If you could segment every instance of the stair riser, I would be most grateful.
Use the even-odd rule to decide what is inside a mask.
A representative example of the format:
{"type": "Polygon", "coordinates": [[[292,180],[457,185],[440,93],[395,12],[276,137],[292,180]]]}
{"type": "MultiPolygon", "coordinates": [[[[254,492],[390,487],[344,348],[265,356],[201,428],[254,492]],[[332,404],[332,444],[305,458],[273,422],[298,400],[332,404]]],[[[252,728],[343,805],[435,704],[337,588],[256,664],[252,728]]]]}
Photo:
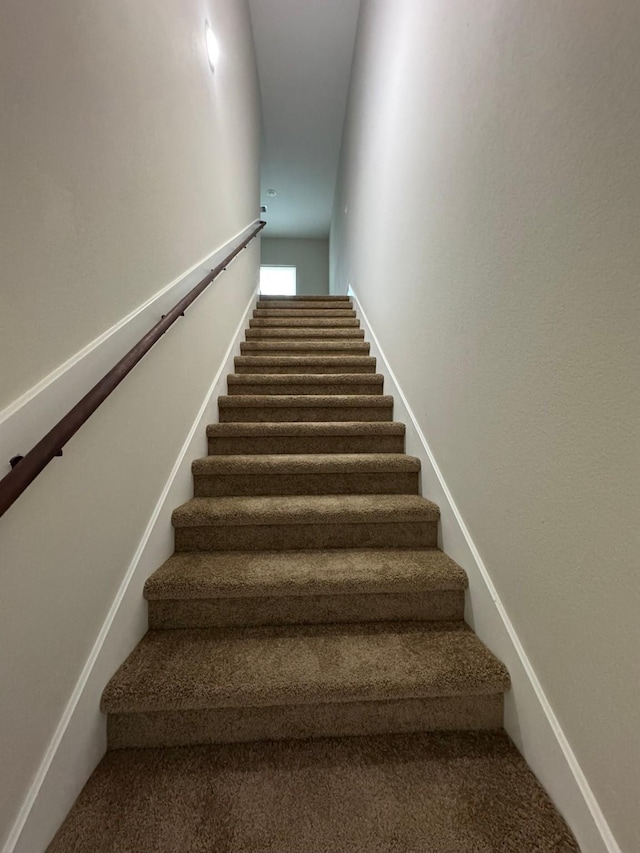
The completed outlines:
{"type": "Polygon", "coordinates": [[[342,329],[338,328],[320,328],[306,327],[304,328],[247,329],[245,333],[246,340],[310,340],[317,339],[334,340],[353,339],[364,340],[364,333],[363,329],[353,328],[342,329]]]}
{"type": "Polygon", "coordinates": [[[262,455],[267,454],[370,453],[404,453],[404,436],[372,436],[294,436],[232,437],[210,438],[208,444],[208,455],[262,455]]]}
{"type": "Polygon", "coordinates": [[[383,395],[383,381],[369,382],[359,384],[352,381],[343,383],[339,382],[332,384],[314,384],[312,379],[308,383],[274,384],[258,383],[260,384],[237,383],[232,380],[228,382],[228,396],[263,395],[291,396],[296,395],[383,395]]]}
{"type": "Polygon", "coordinates": [[[315,474],[251,474],[198,476],[194,477],[194,497],[253,496],[286,495],[373,494],[419,494],[419,472],[397,473],[333,473],[315,474]]]}
{"type": "Polygon", "coordinates": [[[359,320],[352,318],[343,318],[333,319],[314,317],[307,318],[266,318],[250,319],[249,324],[250,328],[360,328],[359,320]]]}
{"type": "Polygon", "coordinates": [[[350,702],[319,705],[277,706],[236,709],[229,708],[108,715],[108,745],[109,749],[183,746],[200,744],[368,735],[433,731],[470,730],[496,730],[502,728],[503,695],[480,695],[398,700],[379,702],[350,702]]]}
{"type": "Polygon", "coordinates": [[[334,364],[328,363],[313,365],[304,365],[296,364],[286,365],[280,364],[263,366],[255,363],[248,365],[235,363],[235,372],[239,375],[253,374],[266,375],[279,375],[302,374],[312,375],[333,374],[353,375],[362,374],[370,375],[376,372],[375,360],[371,364],[334,364]]]}
{"type": "Polygon", "coordinates": [[[179,527],[175,529],[175,551],[196,551],[227,550],[232,551],[287,550],[333,548],[428,548],[437,546],[437,521],[416,522],[331,524],[220,525],[193,527],[179,527]]]}
{"type": "Polygon", "coordinates": [[[224,423],[310,422],[347,422],[351,421],[378,422],[387,422],[393,419],[393,407],[346,407],[342,408],[334,407],[244,407],[226,406],[219,409],[219,422],[224,423]]]}
{"type": "Polygon", "coordinates": [[[377,621],[451,621],[464,619],[464,592],[459,590],[418,593],[414,591],[402,594],[381,593],[360,595],[296,596],[279,597],[166,600],[149,600],[149,628],[156,629],[205,628],[297,624],[315,624],[377,621]]]}

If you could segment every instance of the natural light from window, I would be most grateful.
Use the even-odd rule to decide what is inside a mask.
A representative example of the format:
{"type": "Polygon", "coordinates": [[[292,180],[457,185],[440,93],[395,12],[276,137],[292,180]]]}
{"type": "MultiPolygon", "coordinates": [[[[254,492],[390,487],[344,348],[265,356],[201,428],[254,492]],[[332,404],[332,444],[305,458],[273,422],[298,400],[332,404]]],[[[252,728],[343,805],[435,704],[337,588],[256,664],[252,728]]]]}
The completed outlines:
{"type": "Polygon", "coordinates": [[[264,295],[281,295],[290,296],[296,294],[296,266],[260,266],[260,293],[264,295]]]}

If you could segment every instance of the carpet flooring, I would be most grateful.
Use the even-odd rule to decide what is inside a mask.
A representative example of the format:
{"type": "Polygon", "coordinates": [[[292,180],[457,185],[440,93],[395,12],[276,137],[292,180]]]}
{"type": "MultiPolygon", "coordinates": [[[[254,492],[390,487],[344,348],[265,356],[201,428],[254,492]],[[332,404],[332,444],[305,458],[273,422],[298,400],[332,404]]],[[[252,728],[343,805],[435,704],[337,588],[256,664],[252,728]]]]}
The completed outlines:
{"type": "Polygon", "coordinates": [[[207,427],[208,457],[192,462],[194,496],[173,512],[175,552],[145,583],[150,629],[105,687],[101,707],[107,718],[108,751],[50,845],[49,853],[401,853],[562,853],[578,850],[569,830],[502,729],[504,693],[510,689],[509,672],[464,622],[465,571],[438,548],[439,507],[421,495],[420,460],[405,454],[405,425],[393,421],[393,407],[350,300],[342,296],[260,298],[219,405],[219,423],[207,427]]]}
{"type": "Polygon", "coordinates": [[[572,853],[579,848],[525,763],[504,734],[434,733],[427,734],[262,743],[171,749],[110,751],[99,766],[47,853],[316,853],[572,853]]]}

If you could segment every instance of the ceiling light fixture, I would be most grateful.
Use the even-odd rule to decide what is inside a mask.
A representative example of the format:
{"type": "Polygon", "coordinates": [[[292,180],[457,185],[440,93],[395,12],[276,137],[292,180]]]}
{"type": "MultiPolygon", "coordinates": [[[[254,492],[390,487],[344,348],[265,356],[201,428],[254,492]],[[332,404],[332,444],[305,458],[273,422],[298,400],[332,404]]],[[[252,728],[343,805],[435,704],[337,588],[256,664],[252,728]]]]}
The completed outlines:
{"type": "Polygon", "coordinates": [[[205,22],[205,42],[209,63],[212,71],[214,71],[219,58],[220,50],[218,41],[209,23],[205,22]]]}

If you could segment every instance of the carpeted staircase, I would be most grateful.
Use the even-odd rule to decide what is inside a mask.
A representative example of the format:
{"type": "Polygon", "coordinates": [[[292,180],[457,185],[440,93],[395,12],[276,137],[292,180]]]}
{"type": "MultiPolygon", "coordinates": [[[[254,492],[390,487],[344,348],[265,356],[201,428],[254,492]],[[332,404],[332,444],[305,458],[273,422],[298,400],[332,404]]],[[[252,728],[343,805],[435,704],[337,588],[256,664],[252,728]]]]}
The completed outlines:
{"type": "Polygon", "coordinates": [[[261,297],[224,396],[219,399],[219,422],[208,427],[209,456],[193,462],[194,498],[174,511],[175,553],[146,583],[150,630],[107,685],[101,705],[107,717],[109,751],[51,845],[50,851],[269,851],[285,853],[408,851],[575,851],[574,840],[501,728],[508,672],[463,621],[466,575],[437,545],[439,507],[420,496],[420,461],[404,453],[404,425],[393,421],[393,399],[383,394],[383,384],[348,297],[261,297]]]}

